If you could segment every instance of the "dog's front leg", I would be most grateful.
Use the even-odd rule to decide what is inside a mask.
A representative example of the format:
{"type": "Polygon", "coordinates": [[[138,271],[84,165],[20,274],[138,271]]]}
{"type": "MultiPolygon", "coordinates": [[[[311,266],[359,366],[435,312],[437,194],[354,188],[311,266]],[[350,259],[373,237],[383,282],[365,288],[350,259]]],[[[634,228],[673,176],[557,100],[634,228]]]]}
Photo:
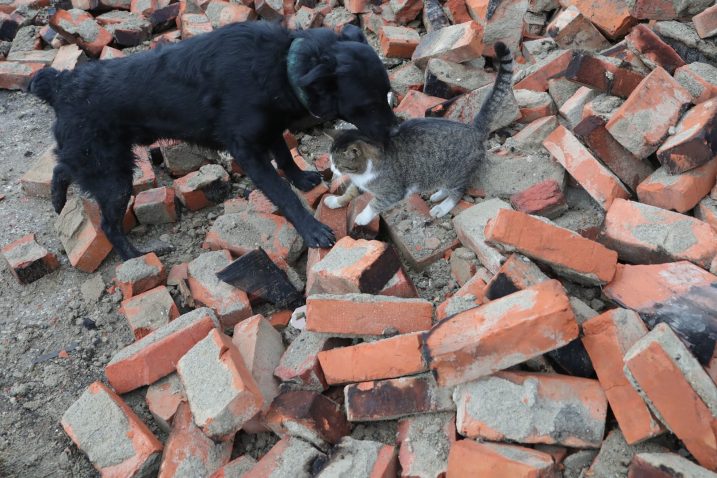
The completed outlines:
{"type": "Polygon", "coordinates": [[[282,135],[278,135],[272,142],[270,148],[272,154],[277,163],[278,167],[282,170],[293,185],[303,191],[309,191],[321,182],[321,177],[318,172],[310,171],[304,171],[299,168],[294,161],[292,155],[285,142],[282,135]]]}
{"type": "Polygon", "coordinates": [[[331,229],[314,218],[303,206],[287,182],[283,180],[262,152],[248,146],[237,144],[229,145],[229,151],[240,166],[254,183],[294,226],[302,237],[306,245],[313,248],[319,247],[324,248],[331,247],[335,242],[335,237],[331,229]]]}

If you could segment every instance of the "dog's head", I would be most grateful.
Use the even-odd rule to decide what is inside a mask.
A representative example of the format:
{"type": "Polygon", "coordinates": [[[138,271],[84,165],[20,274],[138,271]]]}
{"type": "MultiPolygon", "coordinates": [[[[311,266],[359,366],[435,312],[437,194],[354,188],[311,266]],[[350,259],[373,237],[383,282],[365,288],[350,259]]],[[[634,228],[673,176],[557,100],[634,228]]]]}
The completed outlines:
{"type": "Polygon", "coordinates": [[[307,30],[306,35],[293,42],[290,53],[290,68],[294,67],[293,78],[294,85],[299,88],[302,102],[315,115],[325,119],[340,118],[355,125],[364,134],[373,140],[383,142],[387,139],[392,127],[397,124],[397,120],[387,100],[391,88],[387,73],[375,51],[369,46],[364,35],[358,27],[347,25],[338,37],[326,29],[307,30]]]}

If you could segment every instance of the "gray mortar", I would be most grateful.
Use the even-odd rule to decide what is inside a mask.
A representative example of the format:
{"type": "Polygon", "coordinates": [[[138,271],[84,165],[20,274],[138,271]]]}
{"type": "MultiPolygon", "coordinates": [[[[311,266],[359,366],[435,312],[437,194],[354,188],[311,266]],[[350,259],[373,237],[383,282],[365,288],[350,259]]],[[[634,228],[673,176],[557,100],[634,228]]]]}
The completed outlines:
{"type": "MultiPolygon", "coordinates": [[[[256,248],[266,245],[266,237],[272,240],[276,230],[276,223],[271,218],[261,214],[251,214],[238,213],[234,214],[224,214],[218,218],[210,229],[231,244],[239,245],[246,248],[256,248]]],[[[296,261],[303,251],[303,241],[291,224],[287,223],[279,229],[278,239],[280,243],[289,249],[287,260],[291,263],[296,261]]]]}
{"type": "Polygon", "coordinates": [[[389,421],[371,422],[355,423],[350,436],[357,440],[367,440],[379,442],[384,444],[395,445],[396,443],[396,439],[398,420],[393,420],[389,421]]]}
{"type": "Polygon", "coordinates": [[[232,461],[228,464],[223,467],[224,475],[227,478],[240,478],[246,474],[256,465],[257,461],[252,457],[248,455],[242,455],[241,457],[236,459],[232,461]]]}
{"type": "Polygon", "coordinates": [[[385,296],[368,294],[354,293],[347,294],[336,295],[328,294],[318,294],[312,295],[308,298],[320,300],[331,300],[348,301],[354,303],[390,303],[413,304],[424,304],[428,301],[418,298],[404,298],[392,296],[385,296]]]}
{"type": "Polygon", "coordinates": [[[487,73],[483,68],[475,68],[456,63],[451,62],[438,58],[429,60],[426,70],[442,81],[447,81],[459,85],[467,91],[472,91],[488,84],[492,84],[495,78],[494,74],[487,73]]]}
{"type": "Polygon", "coordinates": [[[68,253],[73,250],[77,242],[77,237],[75,237],[85,223],[86,219],[84,215],[82,200],[79,196],[72,196],[67,202],[55,222],[54,227],[55,231],[59,236],[65,250],[68,253]]]}
{"type": "Polygon", "coordinates": [[[37,26],[23,26],[17,31],[10,47],[9,54],[20,52],[29,52],[35,50],[35,40],[38,36],[41,27],[37,26]]]}
{"type": "Polygon", "coordinates": [[[575,297],[570,296],[569,299],[571,308],[579,325],[581,325],[588,320],[600,314],[586,304],[581,300],[575,297]]]}
{"type": "Polygon", "coordinates": [[[315,264],[312,270],[315,272],[328,271],[339,271],[356,263],[362,259],[371,249],[367,246],[355,246],[348,248],[334,247],[322,260],[315,264]]]}
{"type": "Polygon", "coordinates": [[[717,478],[717,473],[714,473],[702,467],[675,453],[651,453],[639,453],[638,456],[643,460],[649,463],[654,467],[669,474],[669,476],[688,478],[717,478]]]}
{"type": "Polygon", "coordinates": [[[187,186],[194,190],[201,189],[209,185],[215,181],[224,179],[228,179],[228,175],[224,169],[220,165],[214,164],[209,164],[201,167],[198,172],[187,180],[187,186]]]}
{"type": "MultiPolygon", "coordinates": [[[[597,455],[597,450],[580,450],[564,458],[563,463],[562,462],[564,468],[563,473],[564,478],[584,478],[584,473],[589,467],[597,455]]],[[[598,478],[616,478],[611,476],[605,476],[603,477],[595,477],[598,478]]]]}
{"type": "Polygon", "coordinates": [[[651,174],[645,181],[647,183],[658,183],[662,184],[666,186],[670,186],[675,184],[681,179],[682,175],[673,175],[668,173],[664,167],[660,167],[651,174]]]}
{"type": "Polygon", "coordinates": [[[292,342],[281,357],[280,366],[287,368],[292,369],[304,363],[307,357],[315,354],[322,350],[327,340],[332,337],[328,334],[318,333],[304,330],[292,342]]]}
{"type": "Polygon", "coordinates": [[[619,97],[605,94],[600,94],[592,100],[592,105],[593,111],[606,121],[610,119],[615,111],[623,104],[625,100],[619,97]]]}
{"type": "Polygon", "coordinates": [[[129,283],[134,283],[140,280],[159,274],[159,269],[154,266],[150,265],[145,262],[145,256],[127,260],[116,269],[116,276],[119,281],[129,283]]]}
{"type": "MultiPolygon", "coordinates": [[[[604,422],[597,421],[579,400],[567,397],[562,400],[543,400],[538,392],[539,381],[531,376],[520,383],[514,383],[502,377],[492,376],[458,386],[453,396],[458,409],[465,409],[464,413],[486,424],[490,429],[495,430],[504,435],[505,439],[524,443],[529,436],[537,434],[551,437],[557,444],[564,444],[564,439],[575,437],[598,448],[604,432],[604,422]]],[[[457,426],[461,430],[461,416],[459,412],[457,426]]]]}
{"type": "MultiPolygon", "coordinates": [[[[717,86],[717,67],[707,63],[699,62],[694,62],[687,65],[687,67],[712,85],[717,86]]],[[[702,94],[704,87],[690,78],[690,76],[685,74],[681,71],[675,73],[675,79],[690,92],[690,94],[696,97],[702,94]]]]}
{"type": "Polygon", "coordinates": [[[165,293],[159,297],[153,294],[149,296],[143,294],[138,296],[132,297],[127,304],[132,307],[137,307],[143,312],[135,317],[131,324],[136,328],[142,328],[151,330],[155,330],[166,324],[170,321],[170,312],[173,301],[169,291],[165,289],[165,293]]]}
{"type": "Polygon", "coordinates": [[[628,445],[619,429],[615,429],[609,433],[604,441],[602,446],[589,471],[589,476],[597,478],[627,478],[628,468],[630,462],[636,453],[647,452],[659,452],[666,451],[666,449],[654,441],[649,441],[635,445],[628,445]]]}
{"type": "Polygon", "coordinates": [[[317,478],[363,478],[371,476],[371,472],[376,461],[380,450],[384,445],[380,442],[361,440],[356,440],[350,437],[344,437],[338,446],[334,451],[328,464],[319,474],[317,478]]]}
{"type": "Polygon", "coordinates": [[[83,450],[94,465],[100,468],[104,468],[122,463],[135,455],[135,450],[128,434],[130,427],[129,420],[123,411],[104,390],[93,394],[87,389],[80,397],[64,414],[62,420],[70,426],[78,442],[79,448],[83,450]]]}
{"type": "Polygon", "coordinates": [[[700,55],[706,57],[701,59],[693,58],[687,58],[687,62],[696,61],[703,61],[706,59],[717,61],[717,43],[712,39],[701,39],[695,29],[693,23],[689,22],[671,21],[658,21],[653,28],[656,33],[670,44],[675,41],[685,45],[690,48],[698,51],[700,55]]]}
{"type": "Polygon", "coordinates": [[[459,296],[454,296],[448,299],[447,305],[445,309],[446,318],[457,314],[477,307],[476,302],[476,296],[472,294],[465,295],[459,296]]]}
{"type": "Polygon", "coordinates": [[[521,153],[516,152],[514,156],[510,155],[498,155],[496,151],[489,151],[486,157],[480,164],[471,183],[472,187],[484,190],[487,197],[508,198],[514,194],[518,193],[539,182],[551,179],[555,180],[558,184],[563,184],[565,179],[565,169],[548,154],[543,151],[539,152],[521,153]]]}
{"type": "Polygon", "coordinates": [[[580,84],[572,82],[564,78],[556,78],[548,81],[548,89],[549,93],[559,108],[569,99],[582,87],[580,84]]]}
{"type": "Polygon", "coordinates": [[[3,253],[9,263],[18,263],[28,261],[36,261],[42,259],[47,254],[47,250],[41,246],[34,240],[14,248],[9,251],[3,253]]]}
{"type": "Polygon", "coordinates": [[[495,452],[512,461],[522,463],[538,469],[541,469],[552,465],[552,459],[541,460],[532,453],[521,448],[502,444],[492,443],[486,443],[485,445],[491,448],[495,452]]]}
{"type": "Polygon", "coordinates": [[[515,89],[514,93],[517,102],[520,108],[541,106],[547,102],[552,102],[552,99],[547,92],[539,92],[522,89],[515,89]]]}
{"type": "Polygon", "coordinates": [[[310,472],[311,464],[318,458],[324,456],[320,451],[301,439],[291,437],[288,446],[276,461],[277,466],[273,469],[271,473],[267,478],[283,478],[287,477],[304,478],[308,478],[312,476],[310,472]]]}
{"type": "Polygon", "coordinates": [[[699,243],[692,228],[694,221],[687,219],[668,224],[658,223],[639,224],[631,229],[633,235],[639,240],[652,245],[659,251],[664,251],[671,256],[675,256],[686,251],[699,243]]]}
{"type": "Polygon", "coordinates": [[[446,424],[452,420],[455,415],[454,413],[436,413],[430,414],[417,415],[408,419],[409,424],[406,443],[413,454],[414,458],[409,469],[402,470],[406,475],[415,476],[435,477],[447,471],[447,461],[451,443],[445,433],[446,424]]]}
{"type": "Polygon", "coordinates": [[[108,365],[110,365],[126,359],[132,356],[152,344],[162,340],[171,335],[187,327],[200,319],[205,315],[209,315],[213,320],[215,327],[219,328],[219,322],[211,309],[203,307],[194,310],[183,315],[163,326],[151,334],[146,336],[139,340],[132,343],[115,354],[108,365]]]}

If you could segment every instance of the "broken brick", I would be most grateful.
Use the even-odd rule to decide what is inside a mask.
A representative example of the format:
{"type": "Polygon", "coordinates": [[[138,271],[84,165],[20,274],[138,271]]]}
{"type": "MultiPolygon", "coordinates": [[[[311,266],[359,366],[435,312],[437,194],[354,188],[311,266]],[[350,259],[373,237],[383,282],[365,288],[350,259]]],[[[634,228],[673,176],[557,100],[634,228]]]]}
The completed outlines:
{"type": "Polygon", "coordinates": [[[105,385],[98,381],[89,385],[77,401],[73,403],[63,415],[61,421],[62,427],[79,449],[86,453],[96,469],[104,476],[139,476],[143,473],[153,474],[158,469],[162,453],[162,444],[134,412],[118,395],[105,385]],[[94,421],[89,417],[102,417],[94,421]]]}
{"type": "Polygon", "coordinates": [[[543,117],[555,115],[557,112],[557,108],[551,96],[545,92],[537,92],[529,90],[515,90],[514,92],[521,116],[518,122],[525,123],[529,123],[535,120],[543,117]]]}
{"type": "Polygon", "coordinates": [[[461,287],[472,278],[476,274],[478,265],[476,255],[471,250],[461,247],[456,249],[452,252],[449,260],[451,268],[451,275],[461,287]]]}
{"type": "MultiPolygon", "coordinates": [[[[354,223],[358,216],[373,199],[371,193],[366,192],[355,198],[349,203],[348,210],[348,224],[349,234],[352,238],[372,240],[378,235],[380,223],[380,217],[376,216],[369,224],[361,226],[354,223]]],[[[342,186],[348,186],[349,183],[344,182],[342,186]]]]}
{"type": "Polygon", "coordinates": [[[637,19],[631,16],[627,6],[627,2],[623,0],[570,0],[569,4],[576,6],[580,11],[584,15],[609,38],[613,40],[623,37],[637,23],[637,19]]]}
{"type": "Polygon", "coordinates": [[[131,297],[122,301],[119,313],[126,318],[134,335],[135,339],[140,339],[160,328],[181,315],[168,290],[165,286],[160,286],[155,288],[131,297]]]}
{"type": "Polygon", "coordinates": [[[546,137],[556,129],[558,125],[558,118],[553,115],[535,120],[527,125],[516,134],[512,136],[511,141],[515,143],[519,149],[531,151],[542,149],[542,144],[546,137]]]}
{"type": "Polygon", "coordinates": [[[100,211],[96,204],[78,196],[74,196],[68,199],[62,211],[55,222],[54,227],[72,266],[89,273],[96,270],[112,249],[112,246],[100,226],[100,211]]]}
{"type": "Polygon", "coordinates": [[[172,141],[168,141],[160,145],[160,149],[163,159],[164,166],[172,177],[182,177],[198,170],[207,163],[207,156],[206,152],[186,143],[180,143],[172,141]]]}
{"type": "Polygon", "coordinates": [[[181,32],[181,39],[184,40],[201,34],[210,32],[213,30],[211,22],[205,14],[199,13],[183,13],[180,18],[180,23],[179,27],[181,32]]]}
{"type": "Polygon", "coordinates": [[[140,192],[135,199],[133,210],[136,217],[140,224],[159,224],[172,223],[177,221],[176,196],[173,188],[169,187],[160,187],[140,192]]]}
{"type": "Polygon", "coordinates": [[[414,90],[409,90],[403,98],[398,106],[394,110],[397,116],[404,119],[409,119],[422,118],[426,116],[425,111],[443,102],[443,98],[436,97],[427,95],[421,92],[414,90]]]}
{"type": "Polygon", "coordinates": [[[514,478],[555,478],[560,476],[552,457],[547,453],[519,446],[486,442],[482,443],[471,440],[459,440],[452,445],[449,455],[447,476],[458,478],[468,478],[478,476],[502,476],[514,478]]]}
{"type": "Polygon", "coordinates": [[[531,260],[524,256],[514,253],[506,260],[499,270],[489,282],[485,285],[484,295],[487,301],[501,298],[513,293],[536,285],[549,279],[531,260]]]}
{"type": "Polygon", "coordinates": [[[453,225],[457,235],[462,244],[473,251],[477,255],[479,262],[492,273],[496,273],[506,258],[495,248],[487,244],[484,232],[486,224],[499,213],[502,209],[510,209],[510,205],[499,199],[495,198],[484,201],[469,208],[459,214],[453,218],[453,225]]]}
{"type": "MultiPolygon", "coordinates": [[[[323,15],[316,9],[305,6],[301,6],[294,16],[293,28],[305,30],[307,29],[320,27],[323,21],[323,15]]],[[[291,29],[292,24],[289,24],[291,29]]]]}
{"type": "Polygon", "coordinates": [[[390,6],[395,16],[395,20],[400,24],[406,24],[412,21],[416,18],[423,8],[423,2],[420,0],[390,0],[390,6]]]}
{"type": "Polygon", "coordinates": [[[212,0],[207,6],[205,12],[211,23],[213,28],[219,28],[234,23],[239,23],[254,20],[257,16],[254,10],[248,6],[236,3],[232,3],[219,0],[212,0]]]}
{"type": "Polygon", "coordinates": [[[466,5],[469,13],[474,21],[484,26],[483,44],[484,42],[483,55],[488,56],[495,56],[494,45],[497,41],[501,41],[513,52],[519,51],[519,45],[522,34],[523,19],[528,10],[529,0],[516,0],[508,2],[497,2],[491,18],[487,18],[488,10],[492,2],[488,0],[467,0],[466,5]]]}
{"type": "Polygon", "coordinates": [[[257,462],[254,458],[247,454],[245,454],[231,461],[218,470],[208,478],[238,478],[246,476],[257,464],[257,462]]]}
{"type": "Polygon", "coordinates": [[[19,90],[26,90],[33,75],[46,66],[42,63],[24,63],[8,61],[0,61],[0,89],[19,90]]]}
{"type": "Polygon", "coordinates": [[[516,372],[499,372],[494,375],[457,386],[453,395],[457,408],[456,422],[458,433],[466,437],[497,441],[509,441],[521,443],[532,443],[557,444],[573,447],[587,447],[598,448],[602,444],[608,405],[605,395],[597,380],[551,374],[516,372]],[[576,427],[568,420],[563,419],[567,414],[578,418],[580,426],[576,427]]]}
{"type": "Polygon", "coordinates": [[[116,267],[116,280],[118,287],[122,293],[124,299],[128,299],[139,294],[159,286],[164,283],[167,277],[166,271],[160,260],[155,253],[149,253],[143,256],[128,260],[116,267]]]}
{"type": "Polygon", "coordinates": [[[693,23],[699,37],[704,39],[717,35],[717,6],[713,5],[693,17],[692,18],[693,23]]]}
{"type": "Polygon", "coordinates": [[[687,260],[707,269],[717,253],[717,233],[707,224],[694,218],[645,204],[631,201],[616,200],[606,214],[600,241],[617,252],[621,260],[633,263],[654,263],[687,260]]]}
{"type": "MultiPolygon", "coordinates": [[[[468,124],[472,124],[492,90],[492,85],[487,85],[457,98],[447,109],[444,117],[455,121],[459,121],[468,124]]],[[[508,126],[518,119],[519,119],[521,114],[516,99],[511,90],[503,101],[501,108],[495,116],[489,126],[489,130],[492,132],[508,126]]]]}
{"type": "Polygon", "coordinates": [[[95,57],[99,56],[103,48],[111,43],[113,39],[112,34],[104,28],[98,25],[92,15],[82,10],[74,9],[68,10],[58,9],[49,21],[51,27],[70,43],[75,43],[89,55],[95,57]]]}
{"type": "Polygon", "coordinates": [[[698,62],[692,62],[676,70],[674,77],[692,96],[694,104],[698,104],[713,98],[717,95],[717,68],[710,64],[698,62]]]}
{"type": "Polygon", "coordinates": [[[314,462],[318,460],[325,459],[325,455],[309,443],[299,438],[291,437],[287,437],[282,439],[271,448],[248,473],[242,475],[242,478],[262,478],[271,477],[294,476],[299,475],[299,470],[309,470],[314,462]]]}
{"type": "Polygon", "coordinates": [[[397,441],[400,447],[398,456],[402,471],[401,477],[438,477],[445,473],[447,469],[448,452],[456,440],[455,417],[454,413],[431,413],[401,419],[398,424],[397,441]]]}
{"type": "MultiPolygon", "coordinates": [[[[390,26],[383,26],[379,32],[379,41],[382,54],[388,58],[403,58],[410,59],[420,40],[418,33],[414,29],[406,27],[390,26]]],[[[419,5],[423,5],[419,1],[419,5]]]]}
{"type": "Polygon", "coordinates": [[[639,24],[632,29],[630,33],[626,38],[628,48],[638,52],[640,58],[649,68],[653,69],[658,66],[662,67],[671,74],[674,74],[676,69],[685,65],[685,61],[681,58],[673,48],[666,43],[656,34],[644,24],[639,24]]]}
{"type": "Polygon", "coordinates": [[[584,86],[579,88],[576,92],[565,101],[559,110],[560,116],[564,118],[566,127],[572,130],[582,121],[586,108],[599,94],[599,92],[593,89],[584,86]]]}
{"type": "Polygon", "coordinates": [[[172,373],[152,384],[148,387],[145,399],[149,410],[160,428],[166,432],[170,431],[173,418],[177,412],[181,403],[186,401],[186,397],[180,379],[176,373],[172,373]]]}
{"type": "Polygon", "coordinates": [[[652,414],[648,406],[630,384],[623,371],[623,358],[628,349],[649,331],[637,313],[624,309],[614,309],[588,320],[582,324],[583,336],[582,341],[595,368],[598,378],[628,444],[633,444],[661,434],[664,430],[660,423],[652,414]]]}
{"type": "Polygon", "coordinates": [[[616,198],[628,198],[630,194],[615,175],[598,161],[578,140],[570,131],[563,126],[559,126],[544,142],[544,146],[551,154],[590,195],[603,209],[607,210],[616,198]]]}
{"type": "Polygon", "coordinates": [[[174,188],[177,196],[184,206],[190,210],[195,211],[212,205],[221,203],[230,192],[230,179],[228,174],[221,166],[214,164],[202,166],[200,169],[174,181],[174,188]]]}
{"type": "Polygon", "coordinates": [[[560,184],[553,180],[546,180],[528,188],[517,194],[511,196],[510,201],[514,209],[521,212],[542,216],[553,219],[563,214],[568,208],[567,203],[560,184]]]}
{"type": "Polygon", "coordinates": [[[51,187],[53,171],[57,162],[53,146],[44,152],[33,164],[29,170],[20,178],[21,187],[24,193],[29,196],[51,198],[51,187]]]}
{"type": "Polygon", "coordinates": [[[614,277],[618,254],[596,242],[585,238],[574,232],[557,226],[524,213],[510,210],[501,210],[488,224],[485,229],[486,239],[489,243],[509,252],[517,251],[537,261],[548,264],[559,274],[581,283],[592,285],[604,285],[614,277]]]}
{"type": "Polygon", "coordinates": [[[573,51],[558,51],[537,63],[526,69],[520,78],[514,85],[514,89],[526,89],[534,91],[548,91],[548,83],[551,79],[563,76],[571,62],[573,55],[573,51]]]}
{"type": "Polygon", "coordinates": [[[317,478],[327,478],[339,476],[345,476],[348,470],[356,471],[363,470],[366,476],[375,477],[393,477],[397,475],[398,467],[395,445],[386,445],[380,442],[367,440],[358,440],[351,437],[344,437],[341,441],[325,466],[317,476],[317,478]]]}
{"type": "Polygon", "coordinates": [[[284,13],[284,4],[279,0],[259,0],[255,2],[255,9],[257,14],[264,20],[273,21],[283,19],[284,13]]]}
{"type": "Polygon", "coordinates": [[[678,174],[695,168],[711,161],[717,152],[717,100],[709,100],[696,106],[686,113],[678,124],[674,132],[662,145],[657,152],[657,156],[661,163],[670,174],[678,174]]]}
{"type": "Polygon", "coordinates": [[[482,55],[483,47],[483,27],[479,24],[471,21],[450,26],[427,34],[422,37],[418,46],[412,55],[412,59],[417,66],[423,68],[431,58],[438,58],[459,63],[478,58],[482,55]]]}
{"type": "Polygon", "coordinates": [[[637,194],[641,202],[647,204],[665,209],[684,213],[695,207],[703,197],[707,195],[715,184],[715,179],[717,175],[717,158],[703,165],[680,174],[674,175],[669,174],[664,166],[660,168],[638,185],[637,194]]]}
{"type": "Polygon", "coordinates": [[[214,328],[206,337],[191,348],[177,363],[177,372],[182,382],[195,422],[207,436],[215,440],[222,441],[231,437],[263,407],[263,397],[253,377],[246,367],[240,353],[229,337],[214,328]]]}
{"type": "Polygon", "coordinates": [[[561,48],[568,48],[592,51],[601,50],[609,46],[608,42],[605,38],[590,20],[582,14],[577,7],[571,5],[559,13],[547,27],[547,32],[561,48]]]}
{"type": "Polygon", "coordinates": [[[149,152],[147,148],[136,147],[132,149],[135,156],[135,167],[133,181],[133,194],[137,194],[143,191],[157,187],[156,186],[156,178],[151,161],[150,162],[149,152]]]}
{"type": "Polygon", "coordinates": [[[379,381],[373,381],[347,385],[344,389],[346,411],[348,420],[352,422],[359,422],[391,420],[416,414],[441,412],[455,410],[455,405],[451,398],[453,388],[443,388],[438,386],[430,374],[421,374],[413,376],[379,381]]]}
{"type": "Polygon", "coordinates": [[[28,284],[37,280],[58,268],[60,265],[55,255],[47,251],[44,247],[37,243],[34,234],[29,234],[3,247],[0,252],[7,263],[11,273],[20,284],[28,284]]]}
{"type": "Polygon", "coordinates": [[[570,62],[565,71],[565,78],[569,80],[611,95],[627,98],[637,89],[646,76],[630,69],[617,66],[603,57],[586,53],[576,52],[572,56],[570,62]]]}
{"type": "MultiPolygon", "coordinates": [[[[78,64],[83,63],[88,60],[86,55],[76,44],[71,44],[60,47],[51,65],[51,67],[59,71],[66,70],[73,70],[78,64]]],[[[100,55],[100,59],[105,59],[118,57],[114,52],[120,52],[120,55],[123,56],[119,50],[116,50],[108,46],[105,46],[100,55]],[[111,50],[115,51],[111,53],[115,56],[109,56],[111,50]]]]}
{"type": "Polygon", "coordinates": [[[706,197],[701,201],[695,209],[694,214],[695,218],[707,223],[717,232],[717,201],[709,197],[706,197]]]}
{"type": "Polygon", "coordinates": [[[382,290],[377,293],[379,295],[408,298],[418,298],[418,293],[414,284],[409,275],[408,275],[401,266],[397,272],[386,284],[382,290]]]}
{"type": "Polygon", "coordinates": [[[495,74],[486,72],[484,69],[448,61],[439,58],[435,58],[428,61],[426,68],[425,77],[421,75],[423,87],[423,92],[429,95],[448,99],[461,94],[469,92],[487,85],[491,85],[495,80],[495,74]]]}
{"type": "Polygon", "coordinates": [[[327,385],[317,357],[319,352],[346,345],[348,340],[332,337],[327,334],[320,334],[304,330],[299,335],[287,348],[280,361],[274,373],[284,384],[288,384],[294,389],[321,391],[326,389],[327,385]]]}
{"type": "Polygon", "coordinates": [[[49,66],[55,59],[58,50],[25,50],[15,51],[11,50],[7,57],[7,61],[21,63],[40,63],[49,66]]]}
{"type": "Polygon", "coordinates": [[[441,321],[446,318],[479,306],[485,302],[485,290],[486,286],[485,281],[481,278],[479,272],[475,276],[468,281],[451,297],[447,299],[436,308],[436,320],[441,321]]]}
{"type": "Polygon", "coordinates": [[[706,469],[697,465],[691,461],[675,453],[640,453],[635,455],[630,463],[629,470],[627,478],[653,477],[656,478],[671,478],[690,477],[717,478],[717,473],[713,473],[706,469]]]}
{"type": "Polygon", "coordinates": [[[348,214],[347,207],[332,209],[327,206],[324,201],[320,201],[315,213],[315,218],[332,229],[337,240],[339,240],[346,236],[348,232],[348,214]]]}
{"type": "Polygon", "coordinates": [[[408,299],[386,296],[377,296],[365,294],[329,295],[320,294],[307,297],[306,321],[306,330],[331,334],[335,336],[356,337],[377,336],[396,331],[401,334],[427,330],[431,327],[433,311],[432,303],[422,299],[408,299]]]}

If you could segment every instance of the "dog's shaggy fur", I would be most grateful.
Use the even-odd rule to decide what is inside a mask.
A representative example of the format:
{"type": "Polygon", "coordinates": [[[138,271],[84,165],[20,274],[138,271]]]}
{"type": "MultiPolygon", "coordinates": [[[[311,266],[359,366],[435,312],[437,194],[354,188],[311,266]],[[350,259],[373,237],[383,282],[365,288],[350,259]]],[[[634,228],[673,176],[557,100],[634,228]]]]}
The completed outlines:
{"type": "Polygon", "coordinates": [[[271,155],[290,181],[301,190],[309,190],[321,181],[319,174],[301,171],[295,164],[281,134],[292,123],[311,114],[324,119],[340,118],[354,124],[366,134],[378,140],[385,140],[396,120],[386,100],[390,85],[385,69],[359,29],[351,25],[338,35],[327,29],[290,31],[276,24],[263,22],[250,22],[233,25],[172,45],[114,60],[89,62],[71,71],[41,70],[30,83],[30,91],[54,107],[57,119],[54,128],[58,162],[53,175],[53,205],[58,214],[64,205],[68,186],[73,181],[96,199],[102,212],[102,229],[123,260],[141,255],[122,232],[122,220],[131,194],[134,163],[132,145],[149,145],[159,139],[176,139],[212,149],[227,150],[251,179],[294,225],[309,247],[329,247],[335,242],[332,230],[312,217],[270,163],[271,155]],[[293,49],[294,87],[304,94],[301,102],[287,75],[287,56],[293,40],[302,38],[293,49]]]}

